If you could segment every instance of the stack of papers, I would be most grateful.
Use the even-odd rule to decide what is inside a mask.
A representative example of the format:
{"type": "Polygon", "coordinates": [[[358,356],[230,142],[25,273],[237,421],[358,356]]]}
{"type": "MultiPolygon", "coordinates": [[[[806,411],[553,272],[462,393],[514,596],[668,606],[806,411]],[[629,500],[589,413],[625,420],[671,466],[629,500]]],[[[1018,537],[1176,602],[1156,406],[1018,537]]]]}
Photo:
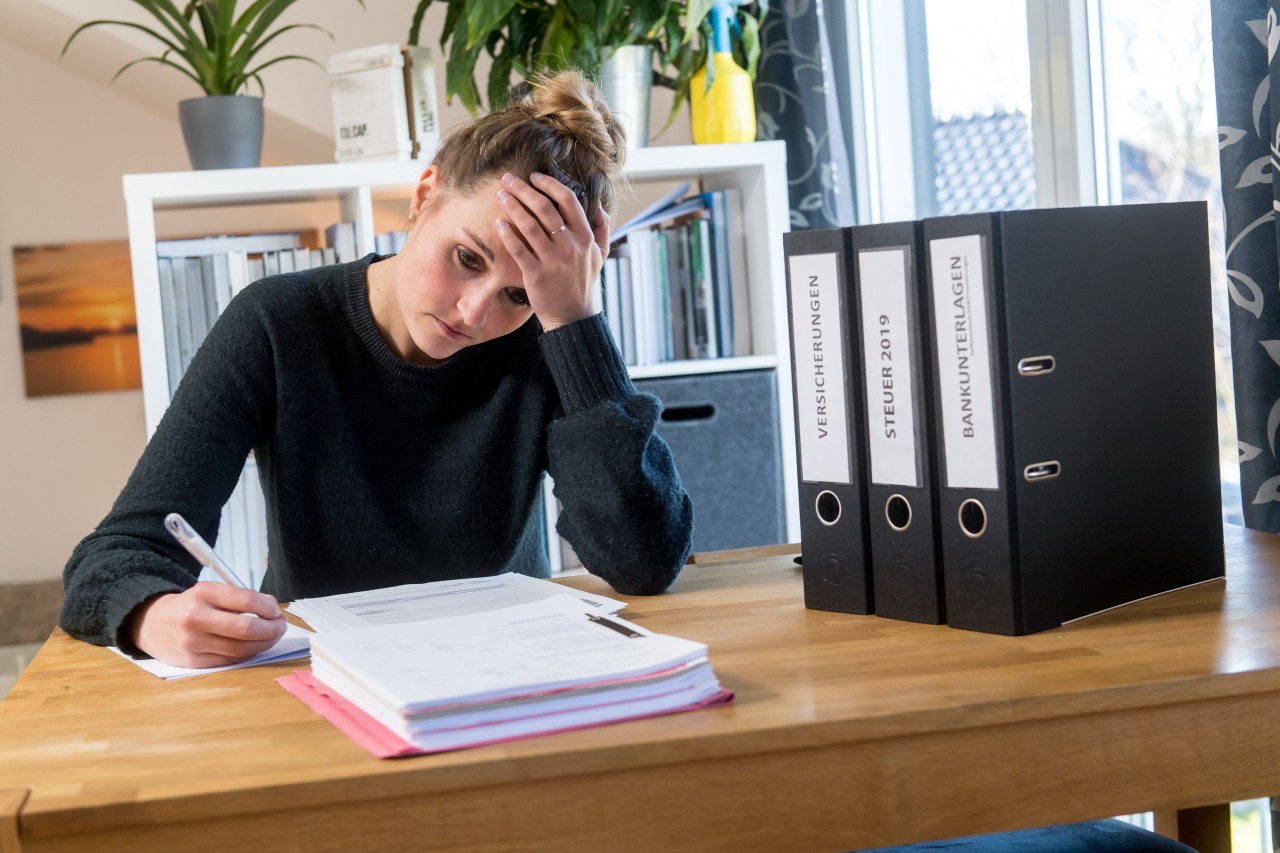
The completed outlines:
{"type": "Polygon", "coordinates": [[[396,623],[318,634],[312,638],[312,674],[297,673],[280,683],[378,755],[398,755],[455,749],[703,707],[730,701],[733,695],[720,687],[702,643],[653,633],[583,602],[577,595],[563,595],[467,616],[396,623]]]}
{"type": "MultiPolygon", "coordinates": [[[[298,599],[285,608],[317,631],[333,631],[477,613],[566,594],[566,587],[549,581],[509,572],[494,576],[406,585],[311,599],[298,599]]],[[[574,595],[600,613],[613,614],[627,605],[623,602],[591,593],[572,591],[574,595]]]]}

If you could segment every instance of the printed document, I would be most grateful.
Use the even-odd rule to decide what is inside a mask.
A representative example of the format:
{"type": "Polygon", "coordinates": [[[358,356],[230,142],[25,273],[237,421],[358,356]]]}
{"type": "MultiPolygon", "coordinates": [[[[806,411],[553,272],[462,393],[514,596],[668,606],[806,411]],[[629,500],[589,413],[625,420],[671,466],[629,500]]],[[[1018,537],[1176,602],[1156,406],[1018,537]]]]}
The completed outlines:
{"type": "Polygon", "coordinates": [[[576,591],[562,585],[516,573],[510,572],[494,576],[406,585],[347,594],[298,600],[285,607],[287,611],[303,620],[318,632],[346,630],[485,612],[569,593],[599,613],[612,614],[625,607],[626,603],[591,593],[576,591]]]}

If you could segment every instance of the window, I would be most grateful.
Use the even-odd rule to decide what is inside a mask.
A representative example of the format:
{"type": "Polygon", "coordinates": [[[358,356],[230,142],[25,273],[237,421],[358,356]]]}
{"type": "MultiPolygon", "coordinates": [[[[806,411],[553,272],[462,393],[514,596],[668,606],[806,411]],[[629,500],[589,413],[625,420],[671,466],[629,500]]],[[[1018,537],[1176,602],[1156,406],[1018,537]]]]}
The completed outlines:
{"type": "Polygon", "coordinates": [[[1209,7],[1205,0],[1167,0],[1155,13],[1147,5],[1110,0],[844,0],[854,108],[852,149],[860,223],[977,211],[1101,203],[1116,204],[1156,201],[1207,200],[1210,210],[1222,494],[1225,519],[1241,522],[1224,264],[1209,7]]]}
{"type": "Polygon", "coordinates": [[[987,0],[977,3],[956,3],[951,0],[925,0],[925,15],[933,146],[930,209],[920,215],[946,215],[981,211],[1030,208],[1036,204],[1035,163],[1032,144],[1030,63],[1026,39],[1027,25],[1025,0],[987,0]]]}

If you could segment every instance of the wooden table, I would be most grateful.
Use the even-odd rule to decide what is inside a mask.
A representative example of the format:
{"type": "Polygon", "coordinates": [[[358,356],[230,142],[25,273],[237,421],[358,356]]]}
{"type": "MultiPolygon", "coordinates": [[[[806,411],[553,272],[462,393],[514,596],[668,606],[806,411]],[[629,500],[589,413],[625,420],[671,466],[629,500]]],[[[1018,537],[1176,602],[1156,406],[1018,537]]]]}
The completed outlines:
{"type": "MultiPolygon", "coordinates": [[[[669,595],[631,601],[628,617],[654,630],[706,641],[721,681],[738,693],[733,706],[428,757],[376,761],[272,682],[298,662],[163,682],[109,653],[55,633],[0,706],[0,851],[272,850],[837,850],[1071,821],[1155,809],[1168,811],[1280,792],[1280,537],[1228,530],[1228,580],[1186,589],[1027,638],[1011,638],[803,609],[798,571],[789,557],[713,557],[690,565],[669,595]]],[[[574,578],[570,585],[608,593],[595,578],[574,578]]]]}

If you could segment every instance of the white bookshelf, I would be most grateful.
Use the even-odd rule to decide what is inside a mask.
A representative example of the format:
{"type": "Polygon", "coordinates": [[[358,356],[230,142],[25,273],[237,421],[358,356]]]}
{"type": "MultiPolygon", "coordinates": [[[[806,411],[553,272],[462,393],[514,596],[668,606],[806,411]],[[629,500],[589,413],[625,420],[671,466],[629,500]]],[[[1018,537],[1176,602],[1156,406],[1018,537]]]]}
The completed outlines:
{"type": "MultiPolygon", "coordinates": [[[[398,198],[407,204],[409,193],[428,163],[423,161],[352,163],[125,175],[123,181],[130,241],[147,435],[152,435],[170,399],[156,257],[157,213],[325,201],[338,212],[326,221],[280,221],[277,230],[322,229],[336,219],[356,222],[358,255],[374,251],[376,199],[398,198]]],[[[781,234],[789,228],[784,142],[772,141],[740,144],[649,147],[628,152],[625,173],[630,183],[692,179],[700,180],[703,190],[737,186],[742,195],[752,348],[750,355],[723,359],[677,361],[632,368],[633,378],[670,377],[742,370],[775,369],[787,541],[799,541],[799,528],[787,308],[781,234]]],[[[553,536],[554,514],[548,501],[548,531],[553,536]]],[[[559,561],[559,547],[550,547],[553,569],[559,561]]]]}

